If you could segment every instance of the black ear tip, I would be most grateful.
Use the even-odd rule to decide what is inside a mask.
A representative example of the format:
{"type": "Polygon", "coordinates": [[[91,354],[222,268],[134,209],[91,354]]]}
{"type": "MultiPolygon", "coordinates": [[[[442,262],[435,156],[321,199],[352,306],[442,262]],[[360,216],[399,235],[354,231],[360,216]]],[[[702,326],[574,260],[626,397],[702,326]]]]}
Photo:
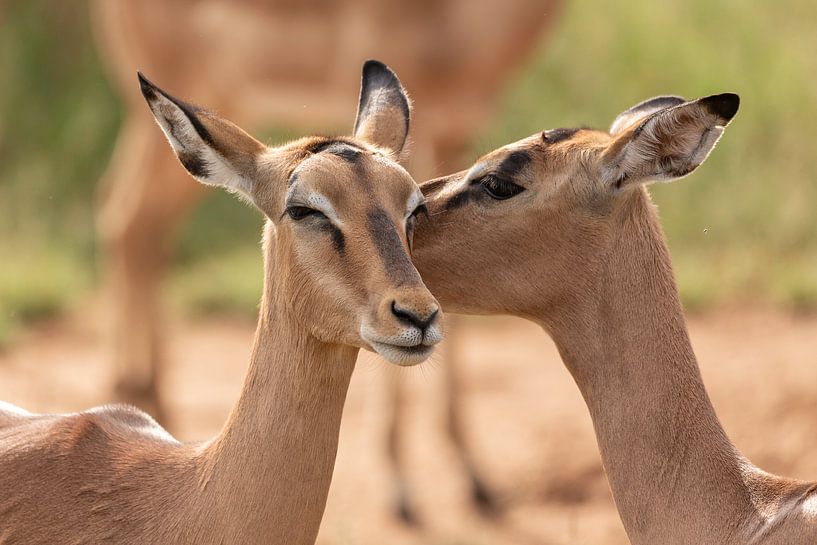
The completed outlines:
{"type": "Polygon", "coordinates": [[[381,72],[384,73],[390,73],[392,72],[386,64],[378,60],[374,59],[369,59],[364,62],[363,67],[363,74],[373,74],[381,72]]]}
{"type": "Polygon", "coordinates": [[[740,103],[740,99],[738,95],[733,93],[722,93],[724,94],[715,95],[702,99],[711,113],[718,116],[728,123],[736,114],[739,108],[740,103]]]}
{"type": "Polygon", "coordinates": [[[142,71],[137,71],[137,75],[140,86],[141,91],[146,100],[151,101],[155,99],[157,87],[140,72],[142,71]]]}
{"type": "Polygon", "coordinates": [[[395,83],[399,85],[399,80],[393,70],[390,69],[387,65],[380,61],[372,59],[364,61],[362,72],[364,82],[378,83],[380,85],[391,84],[395,83]]]}
{"type": "Polygon", "coordinates": [[[386,64],[376,59],[366,59],[363,65],[364,71],[367,69],[372,69],[377,68],[382,69],[386,69],[388,68],[386,64]]]}

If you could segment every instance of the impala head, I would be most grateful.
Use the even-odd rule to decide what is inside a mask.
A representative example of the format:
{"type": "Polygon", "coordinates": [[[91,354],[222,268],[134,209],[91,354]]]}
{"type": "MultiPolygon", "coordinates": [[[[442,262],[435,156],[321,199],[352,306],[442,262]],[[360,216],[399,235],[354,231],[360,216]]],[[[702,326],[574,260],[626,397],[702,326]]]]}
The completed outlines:
{"type": "Polygon", "coordinates": [[[428,200],[429,218],[418,226],[414,260],[427,284],[447,309],[475,313],[504,313],[525,316],[541,316],[549,310],[593,300],[602,272],[608,265],[613,250],[627,244],[627,231],[655,229],[654,221],[623,221],[636,204],[648,202],[644,187],[649,181],[672,181],[691,173],[704,161],[739,107],[739,97],[733,94],[722,94],[690,102],[677,97],[658,97],[639,104],[619,115],[608,132],[588,129],[550,129],[487,154],[468,170],[422,184],[428,200]]]}
{"type": "Polygon", "coordinates": [[[321,341],[372,349],[393,363],[409,365],[423,361],[441,339],[439,305],[424,285],[409,256],[415,219],[425,208],[425,199],[412,178],[398,162],[407,138],[410,110],[408,98],[393,71],[377,61],[368,61],[364,66],[360,102],[353,136],[341,138],[310,137],[279,147],[267,147],[236,126],[214,114],[175,99],[140,75],[140,84],[148,104],[183,166],[200,182],[223,187],[242,196],[266,215],[265,242],[267,297],[274,298],[321,341]]]}

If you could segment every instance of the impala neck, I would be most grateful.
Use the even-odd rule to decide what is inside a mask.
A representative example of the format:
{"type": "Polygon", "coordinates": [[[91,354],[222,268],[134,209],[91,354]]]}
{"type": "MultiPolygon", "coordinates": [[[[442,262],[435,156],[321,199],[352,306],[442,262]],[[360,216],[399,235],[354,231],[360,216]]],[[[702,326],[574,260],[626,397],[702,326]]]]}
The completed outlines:
{"type": "Polygon", "coordinates": [[[326,502],[336,455],[342,411],[358,349],[342,345],[330,345],[319,341],[301,326],[285,303],[287,294],[276,291],[276,275],[267,271],[265,275],[265,290],[249,368],[241,395],[220,435],[205,448],[200,487],[212,488],[215,501],[214,514],[228,530],[231,543],[263,543],[314,544],[326,502]]]}
{"type": "Polygon", "coordinates": [[[709,542],[750,522],[745,517],[752,512],[749,494],[743,480],[750,467],[729,441],[710,403],[688,336],[668,253],[657,218],[644,190],[634,191],[615,218],[621,239],[612,241],[611,251],[593,285],[592,299],[567,312],[568,319],[554,323],[543,316],[541,321],[550,330],[564,360],[573,375],[589,407],[607,476],[620,514],[633,544],[709,542]]]}

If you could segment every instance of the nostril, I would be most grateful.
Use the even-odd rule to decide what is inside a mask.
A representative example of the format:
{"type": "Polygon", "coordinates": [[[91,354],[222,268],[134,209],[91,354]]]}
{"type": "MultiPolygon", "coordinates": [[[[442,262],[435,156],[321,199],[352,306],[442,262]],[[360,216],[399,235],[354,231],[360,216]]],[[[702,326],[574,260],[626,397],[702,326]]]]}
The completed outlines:
{"type": "Polygon", "coordinates": [[[432,324],[438,315],[439,309],[436,309],[427,316],[425,317],[421,317],[415,312],[411,310],[399,307],[395,301],[392,301],[391,306],[392,313],[401,321],[417,327],[423,331],[432,324]]]}
{"type": "Polygon", "coordinates": [[[435,322],[439,312],[439,309],[436,309],[427,317],[422,328],[424,330],[435,322]]]}
{"type": "Polygon", "coordinates": [[[419,321],[416,315],[412,312],[402,308],[398,307],[397,303],[393,300],[391,304],[391,310],[393,315],[397,317],[400,321],[405,322],[411,325],[419,326],[417,322],[419,321]]]}

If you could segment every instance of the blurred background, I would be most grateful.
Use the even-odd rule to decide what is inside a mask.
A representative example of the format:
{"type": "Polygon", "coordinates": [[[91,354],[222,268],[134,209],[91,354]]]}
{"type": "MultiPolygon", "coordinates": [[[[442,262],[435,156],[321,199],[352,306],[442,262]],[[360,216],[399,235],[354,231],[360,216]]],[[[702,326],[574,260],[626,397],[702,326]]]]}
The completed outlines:
{"type": "MultiPolygon", "coordinates": [[[[490,39],[492,15],[479,27],[479,6],[462,10],[460,26],[444,20],[453,37],[434,69],[461,79],[444,92],[456,98],[458,87],[484,90],[463,102],[481,109],[443,120],[462,128],[456,135],[441,128],[426,129],[438,139],[437,149],[422,153],[414,169],[418,179],[463,168],[482,153],[546,128],[580,126],[607,127],[618,113],[645,98],[668,93],[694,98],[718,92],[739,92],[742,110],[705,166],[683,182],[651,189],[664,224],[704,377],[727,431],[753,462],[770,471],[808,479],[817,477],[817,461],[805,458],[817,448],[817,2],[782,0],[748,5],[737,0],[593,2],[588,0],[542,3],[534,25],[516,30],[510,25],[490,39]],[[494,76],[469,67],[480,40],[503,42],[494,76]]],[[[235,107],[212,89],[227,77],[237,88],[242,71],[212,74],[207,50],[179,61],[181,44],[153,56],[178,59],[165,68],[175,74],[206,74],[167,81],[146,66],[123,66],[139,24],[154,30],[150,19],[129,20],[126,9],[113,29],[86,1],[0,0],[0,398],[36,411],[70,411],[112,400],[109,269],[95,229],[111,180],[101,181],[129,114],[126,84],[135,92],[135,68],[175,95],[231,115],[272,144],[308,132],[342,133],[352,124],[360,69],[358,59],[332,82],[346,110],[279,121],[274,108],[264,110],[264,87],[235,107]],[[118,80],[112,64],[133,80],[118,80]]],[[[461,409],[474,462],[502,508],[489,518],[468,502],[467,484],[451,447],[444,438],[444,357],[419,370],[389,370],[372,356],[363,356],[348,400],[334,484],[320,543],[627,543],[605,483],[587,412],[551,343],[536,327],[510,318],[463,320],[453,350],[463,370],[461,409]],[[384,459],[390,386],[397,381],[407,393],[408,413],[404,442],[418,519],[413,526],[393,516],[389,469],[384,459]]],[[[167,229],[172,241],[159,335],[168,341],[162,392],[166,411],[179,438],[202,439],[218,429],[241,386],[261,286],[260,215],[224,193],[205,191],[188,199],[177,228],[167,229]]],[[[412,28],[392,16],[378,32],[394,42],[380,52],[375,39],[366,51],[394,67],[414,97],[418,116],[432,91],[398,54],[404,33],[421,33],[434,3],[420,2],[412,28]]],[[[291,28],[310,37],[312,12],[338,18],[334,2],[306,2],[314,10],[279,1],[302,25],[291,28]]],[[[210,52],[221,57],[219,66],[259,61],[285,51],[246,49],[210,52]]],[[[350,10],[343,21],[351,34],[368,32],[364,16],[350,10]]],[[[233,35],[255,36],[246,13],[230,20],[233,35]]],[[[161,16],[166,26],[190,8],[185,1],[161,16]]],[[[157,127],[150,137],[173,159],[157,127]]],[[[512,2],[506,10],[537,3],[512,2]]]]}

